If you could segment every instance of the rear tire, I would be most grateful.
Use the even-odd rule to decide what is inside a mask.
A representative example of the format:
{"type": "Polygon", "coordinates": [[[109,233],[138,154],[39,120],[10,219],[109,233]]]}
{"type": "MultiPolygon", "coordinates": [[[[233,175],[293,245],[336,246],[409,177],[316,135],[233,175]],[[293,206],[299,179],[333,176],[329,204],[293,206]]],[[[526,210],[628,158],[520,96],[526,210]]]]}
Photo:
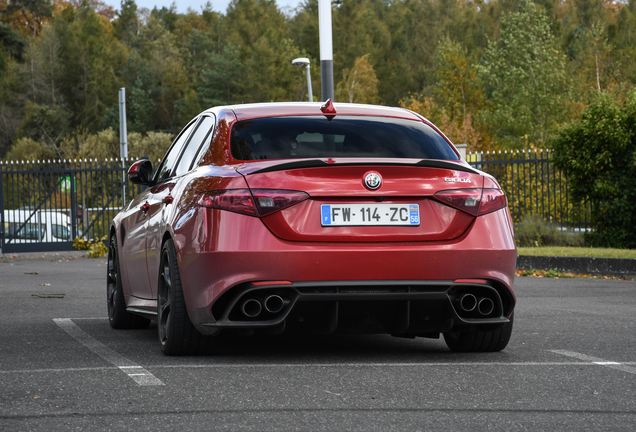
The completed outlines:
{"type": "Polygon", "coordinates": [[[112,235],[109,246],[107,272],[107,302],[109,322],[112,328],[117,329],[141,329],[146,328],[150,325],[150,320],[137,315],[132,314],[126,311],[126,306],[122,286],[116,235],[112,235]]]}
{"type": "Polygon", "coordinates": [[[199,355],[208,353],[211,346],[210,337],[206,337],[200,334],[192,324],[189,318],[185,304],[178,265],[173,241],[169,239],[162,247],[161,262],[159,273],[157,304],[158,321],[157,323],[159,339],[162,351],[166,355],[199,355]]]}
{"type": "Polygon", "coordinates": [[[456,352],[495,352],[503,350],[507,345],[510,339],[512,331],[514,315],[511,315],[509,322],[498,328],[493,330],[480,330],[478,325],[468,331],[460,332],[451,331],[444,333],[444,338],[447,345],[450,350],[456,352]]]}

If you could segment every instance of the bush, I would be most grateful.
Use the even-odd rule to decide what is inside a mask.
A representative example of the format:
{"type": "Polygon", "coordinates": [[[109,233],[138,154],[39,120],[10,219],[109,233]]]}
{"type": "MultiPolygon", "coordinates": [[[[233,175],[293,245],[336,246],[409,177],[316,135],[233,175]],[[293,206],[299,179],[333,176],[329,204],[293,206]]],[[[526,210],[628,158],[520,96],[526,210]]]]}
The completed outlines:
{"type": "Polygon", "coordinates": [[[104,236],[100,239],[91,239],[87,240],[77,237],[74,239],[73,246],[76,250],[88,250],[86,257],[91,258],[99,258],[104,257],[108,253],[108,249],[104,243],[108,236],[104,236]]]}
{"type": "Polygon", "coordinates": [[[15,142],[6,156],[7,161],[13,160],[14,161],[31,161],[44,160],[57,159],[58,156],[54,147],[41,141],[36,141],[30,138],[18,138],[15,142]]]}
{"type": "Polygon", "coordinates": [[[517,246],[524,247],[553,246],[569,246],[578,247],[584,245],[584,239],[581,233],[577,233],[573,231],[563,231],[554,225],[546,222],[539,216],[533,215],[526,215],[515,229],[515,238],[517,246]]]}
{"type": "Polygon", "coordinates": [[[613,96],[606,94],[598,94],[582,115],[580,122],[571,125],[562,131],[553,143],[555,152],[553,158],[555,165],[566,173],[572,198],[578,201],[589,200],[592,204],[592,220],[596,230],[586,235],[586,243],[591,246],[603,247],[636,248],[636,186],[636,174],[636,91],[631,91],[625,103],[621,104],[613,96]]]}

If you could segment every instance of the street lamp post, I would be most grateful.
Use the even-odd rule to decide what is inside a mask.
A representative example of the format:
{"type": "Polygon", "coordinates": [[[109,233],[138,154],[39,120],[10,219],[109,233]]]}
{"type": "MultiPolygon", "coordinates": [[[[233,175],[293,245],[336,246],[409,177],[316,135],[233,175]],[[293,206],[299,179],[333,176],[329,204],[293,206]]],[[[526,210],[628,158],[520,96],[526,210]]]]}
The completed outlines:
{"type": "Polygon", "coordinates": [[[320,49],[321,71],[321,81],[322,101],[326,101],[329,99],[334,99],[333,59],[332,28],[332,19],[331,0],[318,0],[319,24],[319,37],[320,49]]]}
{"type": "Polygon", "coordinates": [[[312,85],[311,81],[310,68],[310,60],[307,58],[297,58],[292,61],[292,65],[297,66],[301,66],[299,67],[305,66],[306,72],[308,92],[308,97],[310,102],[313,102],[312,85]]]}

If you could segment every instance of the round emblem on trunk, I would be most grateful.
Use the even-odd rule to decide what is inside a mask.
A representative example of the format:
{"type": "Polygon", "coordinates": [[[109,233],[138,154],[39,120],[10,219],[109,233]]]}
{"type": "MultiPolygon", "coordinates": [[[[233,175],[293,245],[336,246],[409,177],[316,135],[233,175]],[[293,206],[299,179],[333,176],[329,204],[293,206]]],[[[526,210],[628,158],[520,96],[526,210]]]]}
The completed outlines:
{"type": "Polygon", "coordinates": [[[382,180],[382,179],[379,174],[372,172],[366,175],[364,180],[365,182],[366,187],[373,190],[377,189],[381,186],[382,180]]]}

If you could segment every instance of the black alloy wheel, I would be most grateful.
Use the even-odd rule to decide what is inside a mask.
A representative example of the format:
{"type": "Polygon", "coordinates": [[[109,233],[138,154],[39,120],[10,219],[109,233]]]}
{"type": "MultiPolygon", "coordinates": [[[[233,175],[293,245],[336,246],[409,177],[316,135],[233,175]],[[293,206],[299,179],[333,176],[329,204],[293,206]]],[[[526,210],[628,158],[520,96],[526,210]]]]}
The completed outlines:
{"type": "Polygon", "coordinates": [[[107,305],[109,322],[112,328],[117,329],[134,329],[147,328],[150,323],[149,319],[127,312],[124,297],[121,278],[118,251],[116,235],[112,234],[110,241],[108,254],[107,277],[107,305]]]}
{"type": "Polygon", "coordinates": [[[191,323],[186,308],[176,254],[173,241],[169,239],[162,247],[161,260],[159,274],[157,302],[158,324],[158,334],[162,352],[167,355],[197,355],[207,353],[211,347],[210,338],[201,335],[191,323]]]}

